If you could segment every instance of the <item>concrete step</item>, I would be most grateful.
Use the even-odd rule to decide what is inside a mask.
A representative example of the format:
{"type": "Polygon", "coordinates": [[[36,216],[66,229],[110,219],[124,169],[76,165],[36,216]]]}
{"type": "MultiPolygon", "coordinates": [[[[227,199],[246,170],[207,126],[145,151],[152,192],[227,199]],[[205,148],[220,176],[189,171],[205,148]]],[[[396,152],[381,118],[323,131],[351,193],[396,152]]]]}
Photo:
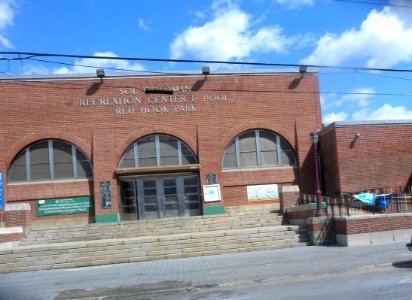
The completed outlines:
{"type": "Polygon", "coordinates": [[[49,269],[81,267],[164,259],[212,255],[250,251],[302,246],[306,245],[308,239],[306,229],[299,226],[288,226],[265,226],[254,228],[228,229],[212,231],[177,233],[167,235],[151,236],[128,237],[109,239],[101,239],[60,243],[20,246],[6,250],[0,250],[0,273],[42,270],[49,269]]]}
{"type": "Polygon", "coordinates": [[[86,241],[104,239],[129,238],[143,236],[155,236],[195,232],[201,232],[232,229],[252,228],[270,226],[277,226],[283,224],[283,217],[277,213],[251,213],[247,214],[187,217],[183,218],[169,218],[152,220],[134,221],[104,224],[87,224],[67,226],[61,226],[48,229],[34,229],[30,230],[27,236],[22,240],[21,245],[47,244],[54,243],[61,243],[79,241],[86,241]]]}

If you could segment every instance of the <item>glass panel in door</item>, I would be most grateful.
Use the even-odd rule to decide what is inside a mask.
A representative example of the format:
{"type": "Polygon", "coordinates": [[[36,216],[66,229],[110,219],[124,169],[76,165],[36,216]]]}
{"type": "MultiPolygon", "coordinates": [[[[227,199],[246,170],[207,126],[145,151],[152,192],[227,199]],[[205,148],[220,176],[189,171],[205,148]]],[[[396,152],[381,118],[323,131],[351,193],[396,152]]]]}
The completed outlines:
{"type": "Polygon", "coordinates": [[[163,184],[163,198],[162,196],[164,211],[164,217],[176,217],[180,215],[179,210],[178,192],[177,189],[177,178],[171,178],[167,179],[160,179],[163,184]]]}
{"type": "Polygon", "coordinates": [[[131,220],[135,220],[137,219],[136,204],[136,196],[135,181],[121,181],[120,183],[121,197],[121,219],[126,221],[131,220]]]}
{"type": "Polygon", "coordinates": [[[147,219],[155,219],[161,217],[161,212],[159,211],[158,192],[156,181],[155,179],[148,179],[146,180],[141,180],[142,184],[142,189],[139,193],[139,197],[141,198],[141,205],[139,205],[139,214],[142,218],[147,219]]]}
{"type": "Polygon", "coordinates": [[[183,177],[184,199],[184,211],[186,216],[192,216],[201,215],[201,211],[199,193],[199,183],[198,176],[186,176],[184,177],[183,177]]]}

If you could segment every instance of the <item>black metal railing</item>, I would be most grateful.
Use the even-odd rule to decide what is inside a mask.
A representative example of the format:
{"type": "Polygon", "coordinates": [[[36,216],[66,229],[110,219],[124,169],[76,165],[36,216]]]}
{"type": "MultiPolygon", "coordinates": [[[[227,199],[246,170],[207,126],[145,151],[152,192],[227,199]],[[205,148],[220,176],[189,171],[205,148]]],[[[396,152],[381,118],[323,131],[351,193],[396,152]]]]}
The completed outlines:
{"type": "MultiPolygon", "coordinates": [[[[343,193],[336,197],[332,197],[322,196],[322,202],[326,204],[326,211],[328,216],[343,216],[367,214],[384,214],[412,212],[412,186],[402,187],[380,188],[368,190],[360,192],[350,193],[343,193]],[[372,197],[374,200],[367,203],[359,200],[361,194],[372,197]]],[[[316,195],[301,194],[300,204],[316,203],[316,195]]]]}

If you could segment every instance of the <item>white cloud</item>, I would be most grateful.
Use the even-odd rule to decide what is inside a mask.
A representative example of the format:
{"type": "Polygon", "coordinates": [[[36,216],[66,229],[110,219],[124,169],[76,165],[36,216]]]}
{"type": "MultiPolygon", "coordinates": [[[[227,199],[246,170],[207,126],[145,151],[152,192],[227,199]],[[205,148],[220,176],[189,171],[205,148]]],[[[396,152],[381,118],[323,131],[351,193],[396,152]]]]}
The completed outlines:
{"type": "MultiPolygon", "coordinates": [[[[53,74],[68,74],[77,73],[75,74],[84,73],[94,73],[96,68],[105,68],[107,72],[114,72],[117,70],[110,70],[110,68],[119,69],[118,71],[127,70],[139,71],[144,70],[144,66],[138,63],[132,64],[125,60],[103,59],[97,59],[86,58],[82,59],[76,59],[74,63],[75,66],[69,68],[67,67],[63,67],[53,70],[53,74]],[[91,66],[96,67],[94,68],[86,67],[87,66],[91,66]]],[[[92,56],[115,57],[119,56],[112,52],[97,52],[92,56]]]]}
{"type": "Polygon", "coordinates": [[[314,0],[275,0],[276,3],[287,6],[290,9],[294,9],[299,8],[305,6],[310,6],[314,4],[314,0]]]}
{"type": "Polygon", "coordinates": [[[152,29],[147,23],[147,22],[140,18],[138,21],[138,27],[142,29],[147,32],[152,31],[152,29]]]}
{"type": "Polygon", "coordinates": [[[327,115],[323,117],[323,122],[324,124],[328,124],[332,123],[336,121],[343,121],[347,119],[348,115],[348,114],[344,112],[340,112],[338,113],[333,113],[327,114],[327,115]]]}
{"type": "Polygon", "coordinates": [[[13,25],[14,11],[15,5],[16,7],[15,1],[7,0],[1,0],[0,3],[0,29],[4,29],[5,27],[13,25]]]}
{"type": "Polygon", "coordinates": [[[0,33],[0,45],[1,45],[7,48],[12,48],[12,45],[10,41],[2,35],[0,33]]]}
{"type": "Polygon", "coordinates": [[[320,99],[322,108],[324,110],[334,109],[344,107],[347,109],[351,108],[362,109],[366,108],[373,102],[376,91],[371,88],[358,88],[351,91],[344,95],[339,97],[339,94],[333,93],[329,93],[326,95],[321,95],[320,99]]]}
{"type": "Polygon", "coordinates": [[[7,48],[11,48],[12,46],[11,42],[5,37],[3,32],[2,31],[6,28],[13,25],[14,13],[15,8],[16,9],[17,5],[17,1],[11,0],[1,0],[0,3],[0,46],[6,47],[7,48]]]}
{"type": "Polygon", "coordinates": [[[370,117],[368,117],[368,109],[363,108],[363,109],[360,110],[355,112],[352,116],[352,120],[370,120],[370,117]]]}
{"type": "Polygon", "coordinates": [[[356,120],[364,120],[368,118],[370,104],[373,102],[376,92],[373,88],[359,88],[354,90],[353,90],[339,98],[334,94],[327,97],[323,97],[322,102],[322,109],[328,111],[339,108],[340,112],[333,112],[324,115],[323,119],[323,123],[328,124],[337,121],[343,121],[349,119],[349,115],[353,114],[351,119],[356,120]],[[356,110],[356,113],[352,113],[353,110],[356,110]]]}
{"type": "Polygon", "coordinates": [[[339,35],[331,33],[327,33],[318,40],[317,47],[313,53],[302,61],[304,64],[321,65],[341,65],[352,58],[360,58],[367,59],[367,66],[374,68],[382,68],[389,67],[401,62],[410,62],[412,59],[412,42],[412,24],[406,24],[390,7],[386,7],[380,12],[373,10],[362,23],[359,29],[354,29],[348,30],[339,35]]]}
{"type": "Polygon", "coordinates": [[[194,18],[200,19],[204,19],[206,16],[204,12],[202,11],[196,11],[191,13],[196,17],[194,18]]]}
{"type": "Polygon", "coordinates": [[[336,105],[338,106],[347,105],[355,105],[361,107],[367,107],[371,102],[376,92],[374,89],[370,88],[358,88],[345,95],[336,101],[336,105]]]}
{"type": "Polygon", "coordinates": [[[214,10],[214,19],[201,26],[195,27],[190,27],[175,38],[170,47],[171,58],[177,59],[188,56],[194,57],[198,59],[213,60],[231,60],[244,58],[250,56],[254,52],[269,53],[267,52],[281,53],[285,53],[287,47],[294,43],[293,39],[285,37],[282,33],[282,28],[278,26],[264,27],[258,30],[252,28],[252,23],[251,16],[242,11],[230,1],[215,1],[212,6],[214,10]]]}
{"type": "Polygon", "coordinates": [[[362,110],[359,112],[353,114],[353,119],[360,120],[399,120],[412,119],[412,110],[408,110],[405,106],[393,106],[389,104],[385,104],[375,111],[362,110]]]}
{"type": "Polygon", "coordinates": [[[23,67],[23,74],[28,75],[42,74],[42,75],[51,73],[49,72],[51,71],[47,68],[41,65],[32,65],[30,64],[26,65],[26,63],[23,67]]]}
{"type": "Polygon", "coordinates": [[[389,4],[393,5],[392,7],[391,5],[391,9],[407,26],[411,27],[412,25],[412,15],[411,4],[410,0],[389,0],[389,4]]]}

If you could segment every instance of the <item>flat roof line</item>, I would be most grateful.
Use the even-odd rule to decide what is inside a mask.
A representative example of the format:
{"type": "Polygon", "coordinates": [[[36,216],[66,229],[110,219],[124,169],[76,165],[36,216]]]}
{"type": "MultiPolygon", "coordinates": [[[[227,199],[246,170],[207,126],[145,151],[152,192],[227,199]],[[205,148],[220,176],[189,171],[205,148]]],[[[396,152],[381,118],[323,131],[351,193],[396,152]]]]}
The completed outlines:
{"type": "Polygon", "coordinates": [[[386,126],[405,125],[409,126],[412,125],[412,119],[401,119],[397,120],[366,120],[344,121],[337,121],[329,124],[320,130],[320,134],[323,134],[334,128],[354,127],[375,126],[386,126]]]}
{"type": "MultiPolygon", "coordinates": [[[[4,76],[0,76],[0,81],[26,81],[30,80],[34,81],[39,80],[75,80],[94,79],[98,79],[95,73],[81,73],[79,74],[58,74],[36,75],[24,75],[4,76]]],[[[139,77],[175,77],[200,76],[204,76],[200,70],[198,71],[152,72],[142,71],[134,72],[122,72],[108,73],[103,79],[117,79],[139,77]]],[[[275,75],[296,74],[300,74],[298,70],[293,69],[287,70],[274,70],[270,69],[266,70],[243,70],[213,71],[206,76],[211,77],[215,76],[253,75],[275,75]]],[[[307,75],[316,74],[316,72],[306,72],[307,75]]]]}

